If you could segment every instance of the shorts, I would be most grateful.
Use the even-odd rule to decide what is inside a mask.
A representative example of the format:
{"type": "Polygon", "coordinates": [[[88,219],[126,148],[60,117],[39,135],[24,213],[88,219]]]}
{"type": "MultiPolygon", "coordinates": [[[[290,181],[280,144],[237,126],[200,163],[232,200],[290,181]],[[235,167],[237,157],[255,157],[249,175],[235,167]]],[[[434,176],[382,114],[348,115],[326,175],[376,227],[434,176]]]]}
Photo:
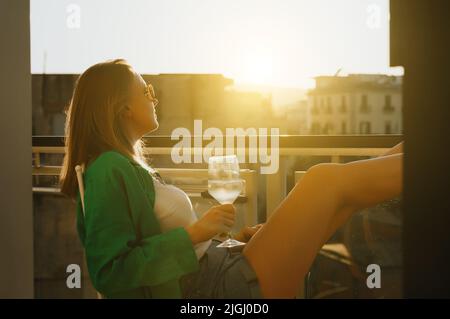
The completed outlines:
{"type": "Polygon", "coordinates": [[[180,281],[183,297],[187,299],[262,299],[262,295],[257,277],[254,271],[243,254],[239,252],[235,253],[230,252],[228,248],[216,248],[220,241],[212,239],[213,241],[199,261],[200,267],[198,271],[183,276],[180,281]]]}

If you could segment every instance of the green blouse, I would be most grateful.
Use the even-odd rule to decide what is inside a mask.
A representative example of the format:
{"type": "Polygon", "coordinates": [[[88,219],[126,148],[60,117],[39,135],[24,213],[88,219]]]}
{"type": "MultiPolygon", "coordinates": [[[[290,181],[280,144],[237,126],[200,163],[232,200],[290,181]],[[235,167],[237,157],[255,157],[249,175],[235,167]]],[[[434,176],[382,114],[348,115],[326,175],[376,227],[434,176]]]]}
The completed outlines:
{"type": "Polygon", "coordinates": [[[116,151],[108,151],[103,153],[88,166],[84,175],[85,195],[85,214],[84,219],[79,194],[77,200],[77,230],[85,250],[88,270],[93,285],[97,290],[108,298],[182,298],[179,278],[198,269],[199,265],[193,245],[183,226],[161,234],[159,223],[154,213],[155,194],[152,176],[143,167],[116,151]]]}

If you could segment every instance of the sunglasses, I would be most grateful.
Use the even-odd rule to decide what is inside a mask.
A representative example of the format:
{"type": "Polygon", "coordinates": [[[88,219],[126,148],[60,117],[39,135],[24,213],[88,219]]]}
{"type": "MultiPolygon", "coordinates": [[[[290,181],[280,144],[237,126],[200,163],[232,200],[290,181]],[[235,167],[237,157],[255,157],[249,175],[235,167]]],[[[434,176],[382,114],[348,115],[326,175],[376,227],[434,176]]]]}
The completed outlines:
{"type": "Polygon", "coordinates": [[[157,106],[159,102],[157,98],[156,97],[153,86],[150,84],[148,84],[145,91],[144,95],[152,102],[153,102],[155,107],[157,106]]]}

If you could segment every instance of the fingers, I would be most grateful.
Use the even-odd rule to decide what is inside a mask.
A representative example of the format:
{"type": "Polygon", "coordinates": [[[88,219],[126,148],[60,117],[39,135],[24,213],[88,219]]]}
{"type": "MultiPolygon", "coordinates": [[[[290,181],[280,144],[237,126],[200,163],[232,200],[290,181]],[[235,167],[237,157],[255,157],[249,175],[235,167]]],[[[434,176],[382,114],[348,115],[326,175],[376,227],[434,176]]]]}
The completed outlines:
{"type": "Polygon", "coordinates": [[[221,228],[221,232],[230,232],[234,224],[234,218],[227,218],[223,216],[220,219],[221,228]]]}
{"type": "Polygon", "coordinates": [[[217,233],[227,233],[231,231],[232,227],[230,226],[222,225],[221,230],[217,233]]]}
{"type": "Polygon", "coordinates": [[[253,233],[254,233],[260,229],[263,225],[263,223],[259,224],[253,226],[249,226],[245,227],[245,231],[247,231],[253,233]]]}
{"type": "Polygon", "coordinates": [[[245,237],[249,239],[265,224],[262,223],[260,224],[256,224],[258,225],[244,227],[242,231],[245,237]]]}
{"type": "Polygon", "coordinates": [[[219,209],[223,211],[228,212],[234,214],[235,214],[235,208],[233,204],[223,204],[221,205],[215,206],[219,209]]]}
{"type": "Polygon", "coordinates": [[[217,210],[223,218],[224,218],[233,222],[234,224],[235,218],[235,210],[234,206],[230,204],[226,204],[226,205],[217,206],[217,210]]]}
{"type": "Polygon", "coordinates": [[[246,236],[250,236],[250,237],[254,235],[258,230],[260,228],[252,227],[248,227],[250,228],[245,228],[244,233],[246,236]]]}
{"type": "Polygon", "coordinates": [[[234,220],[229,219],[225,218],[222,221],[224,225],[229,226],[227,227],[232,227],[234,224],[234,220]]]}
{"type": "Polygon", "coordinates": [[[210,212],[216,221],[216,223],[219,222],[219,232],[229,232],[233,226],[235,222],[235,209],[233,205],[231,204],[225,204],[221,205],[213,206],[210,212]]]}
{"type": "Polygon", "coordinates": [[[242,234],[245,242],[248,242],[253,236],[257,231],[257,229],[251,227],[247,227],[243,229],[242,234]]]}

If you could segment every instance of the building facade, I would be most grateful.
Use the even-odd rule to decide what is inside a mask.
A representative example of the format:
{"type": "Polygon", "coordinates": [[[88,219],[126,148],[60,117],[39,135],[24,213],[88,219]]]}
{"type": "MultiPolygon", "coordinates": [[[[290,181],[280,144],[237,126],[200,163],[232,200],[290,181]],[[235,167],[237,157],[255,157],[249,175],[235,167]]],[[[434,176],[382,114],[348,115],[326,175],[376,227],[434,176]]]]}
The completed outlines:
{"type": "MultiPolygon", "coordinates": [[[[159,101],[156,111],[160,125],[158,130],[151,135],[170,135],[174,129],[182,127],[193,132],[194,119],[203,120],[203,128],[214,127],[218,128],[225,132],[226,128],[243,128],[274,127],[274,117],[271,98],[258,92],[244,91],[237,91],[232,88],[233,80],[225,77],[220,74],[160,74],[156,75],[142,75],[146,82],[154,86],[156,95],[159,101]]],[[[78,75],[74,74],[34,74],[32,78],[33,108],[33,135],[64,135],[64,128],[66,116],[65,111],[69,103],[78,75]]]]}
{"type": "Polygon", "coordinates": [[[316,77],[316,88],[308,91],[308,125],[310,134],[402,134],[402,98],[401,89],[403,77],[373,74],[351,74],[347,76],[326,76],[316,77]]]}

